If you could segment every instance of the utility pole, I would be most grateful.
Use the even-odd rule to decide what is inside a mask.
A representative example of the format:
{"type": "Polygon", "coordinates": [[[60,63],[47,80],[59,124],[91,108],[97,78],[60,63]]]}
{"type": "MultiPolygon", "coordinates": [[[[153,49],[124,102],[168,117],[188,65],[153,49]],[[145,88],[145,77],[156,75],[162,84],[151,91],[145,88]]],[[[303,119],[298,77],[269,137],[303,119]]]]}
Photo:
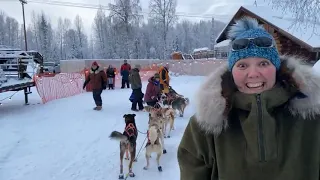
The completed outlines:
{"type": "Polygon", "coordinates": [[[215,40],[215,35],[214,30],[215,32],[215,26],[214,25],[215,21],[214,17],[212,17],[211,24],[211,32],[210,45],[210,49],[213,50],[214,50],[215,40]]]}
{"type": "Polygon", "coordinates": [[[25,51],[29,50],[28,49],[27,42],[26,27],[25,16],[24,8],[24,4],[27,4],[27,1],[25,0],[18,0],[21,2],[22,6],[23,20],[24,29],[24,33],[25,47],[25,51]]]}

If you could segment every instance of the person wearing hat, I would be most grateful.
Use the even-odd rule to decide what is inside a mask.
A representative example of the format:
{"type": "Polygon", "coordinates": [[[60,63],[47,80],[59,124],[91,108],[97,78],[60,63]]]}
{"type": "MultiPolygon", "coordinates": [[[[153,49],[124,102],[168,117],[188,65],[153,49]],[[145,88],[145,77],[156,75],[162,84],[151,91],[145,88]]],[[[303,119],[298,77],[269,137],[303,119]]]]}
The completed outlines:
{"type": "Polygon", "coordinates": [[[95,110],[101,110],[102,108],[102,101],[101,94],[104,88],[106,90],[107,76],[102,67],[98,65],[99,64],[95,61],[94,60],[91,67],[89,76],[86,79],[83,85],[83,89],[85,89],[86,86],[89,82],[92,88],[93,98],[95,102],[96,106],[94,109],[95,110]]]}
{"type": "Polygon", "coordinates": [[[137,109],[137,104],[140,111],[144,109],[143,104],[143,99],[144,93],[143,95],[141,88],[142,90],[142,85],[141,78],[139,72],[141,68],[142,67],[138,64],[136,64],[134,68],[130,71],[129,80],[129,81],[131,85],[133,98],[132,101],[132,105],[131,110],[135,111],[139,111],[137,109]]]}
{"type": "Polygon", "coordinates": [[[129,73],[131,70],[131,65],[127,63],[127,60],[124,60],[124,64],[121,66],[120,71],[122,78],[122,82],[121,89],[124,89],[126,84],[127,88],[130,88],[129,81],[129,73]]]}
{"type": "Polygon", "coordinates": [[[320,77],[313,72],[310,66],[303,64],[297,57],[279,56],[274,38],[263,27],[259,25],[257,20],[249,17],[244,17],[231,26],[227,36],[231,41],[231,49],[227,64],[223,65],[209,75],[207,79],[201,86],[197,94],[195,115],[191,117],[178,148],[178,159],[181,180],[197,180],[201,179],[212,180],[312,180],[319,180],[320,157],[320,77]]]}
{"type": "Polygon", "coordinates": [[[147,105],[158,108],[161,107],[156,103],[158,102],[161,95],[160,84],[160,77],[159,73],[155,73],[154,76],[150,77],[148,80],[148,84],[146,88],[146,91],[144,97],[144,101],[145,101],[147,105]]]}
{"type": "Polygon", "coordinates": [[[166,66],[161,66],[159,70],[160,80],[160,87],[163,93],[167,93],[165,94],[169,93],[169,79],[170,81],[169,72],[169,64],[164,65],[166,66]]]}

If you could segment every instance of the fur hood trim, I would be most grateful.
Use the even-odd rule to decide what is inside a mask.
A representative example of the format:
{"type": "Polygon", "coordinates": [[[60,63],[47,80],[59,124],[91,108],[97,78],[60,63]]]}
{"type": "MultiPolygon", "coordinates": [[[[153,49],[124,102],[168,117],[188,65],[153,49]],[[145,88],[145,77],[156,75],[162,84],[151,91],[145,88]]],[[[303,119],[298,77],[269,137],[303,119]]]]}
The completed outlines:
{"type": "Polygon", "coordinates": [[[94,73],[97,74],[102,71],[103,71],[103,68],[100,66],[97,67],[99,68],[95,71],[92,70],[92,68],[90,68],[90,73],[94,73]]]}
{"type": "MultiPolygon", "coordinates": [[[[232,80],[233,87],[230,87],[230,82],[226,82],[228,77],[232,77],[231,73],[228,69],[227,62],[210,74],[206,80],[200,87],[198,91],[196,101],[196,117],[201,129],[210,134],[219,135],[222,131],[228,127],[228,108],[230,108],[228,101],[228,96],[224,94],[224,91],[228,91],[228,89],[236,88],[232,80]]],[[[300,92],[308,97],[303,98],[295,97],[289,101],[288,106],[289,110],[292,115],[298,115],[305,119],[312,119],[315,115],[320,114],[320,76],[316,75],[309,65],[302,64],[302,60],[294,57],[282,56],[281,59],[281,67],[277,74],[277,75],[290,77],[289,78],[287,83],[292,86],[296,86],[300,92]]]]}

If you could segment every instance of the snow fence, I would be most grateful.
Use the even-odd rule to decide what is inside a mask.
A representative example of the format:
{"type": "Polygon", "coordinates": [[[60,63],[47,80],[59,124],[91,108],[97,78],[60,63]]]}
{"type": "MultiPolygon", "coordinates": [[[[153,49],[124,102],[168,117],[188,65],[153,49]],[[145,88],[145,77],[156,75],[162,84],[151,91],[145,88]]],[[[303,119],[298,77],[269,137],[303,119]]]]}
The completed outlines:
{"type": "MultiPolygon", "coordinates": [[[[80,70],[82,66],[78,64],[78,65],[72,67],[77,67],[79,71],[77,72],[65,72],[57,74],[53,76],[37,76],[35,79],[36,86],[43,103],[46,103],[53,100],[64,98],[76,95],[85,92],[82,88],[86,75],[89,71],[88,67],[84,67],[80,70]]],[[[179,76],[183,75],[200,76],[208,75],[217,68],[226,63],[226,60],[203,60],[181,61],[167,60],[169,61],[152,61],[151,63],[149,59],[147,63],[140,60],[138,60],[139,62],[132,63],[131,66],[134,67],[134,64],[140,63],[142,66],[140,73],[141,79],[142,81],[146,81],[157,72],[158,68],[163,65],[168,64],[170,68],[170,76],[179,76]]],[[[121,85],[121,77],[118,71],[115,78],[115,87],[120,89],[121,85]]],[[[86,92],[91,91],[90,85],[87,85],[86,92]]],[[[112,65],[118,69],[121,68],[114,65],[112,65]]],[[[106,64],[108,63],[104,62],[106,64]]]]}

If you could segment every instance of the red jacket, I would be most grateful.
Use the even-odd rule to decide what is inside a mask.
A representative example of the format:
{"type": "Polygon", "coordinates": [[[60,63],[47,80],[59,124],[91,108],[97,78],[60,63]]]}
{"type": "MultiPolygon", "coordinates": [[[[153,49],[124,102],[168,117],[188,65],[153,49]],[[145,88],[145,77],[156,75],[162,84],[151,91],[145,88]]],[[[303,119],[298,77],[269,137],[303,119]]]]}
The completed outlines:
{"type": "Polygon", "coordinates": [[[123,64],[121,67],[120,71],[125,71],[123,70],[130,71],[131,69],[131,65],[129,64],[123,64]]]}
{"type": "Polygon", "coordinates": [[[161,91],[160,89],[160,85],[159,81],[157,86],[155,83],[155,81],[153,77],[149,78],[148,82],[149,82],[147,86],[146,91],[144,98],[145,102],[150,102],[157,101],[157,99],[160,95],[161,91]]]}

